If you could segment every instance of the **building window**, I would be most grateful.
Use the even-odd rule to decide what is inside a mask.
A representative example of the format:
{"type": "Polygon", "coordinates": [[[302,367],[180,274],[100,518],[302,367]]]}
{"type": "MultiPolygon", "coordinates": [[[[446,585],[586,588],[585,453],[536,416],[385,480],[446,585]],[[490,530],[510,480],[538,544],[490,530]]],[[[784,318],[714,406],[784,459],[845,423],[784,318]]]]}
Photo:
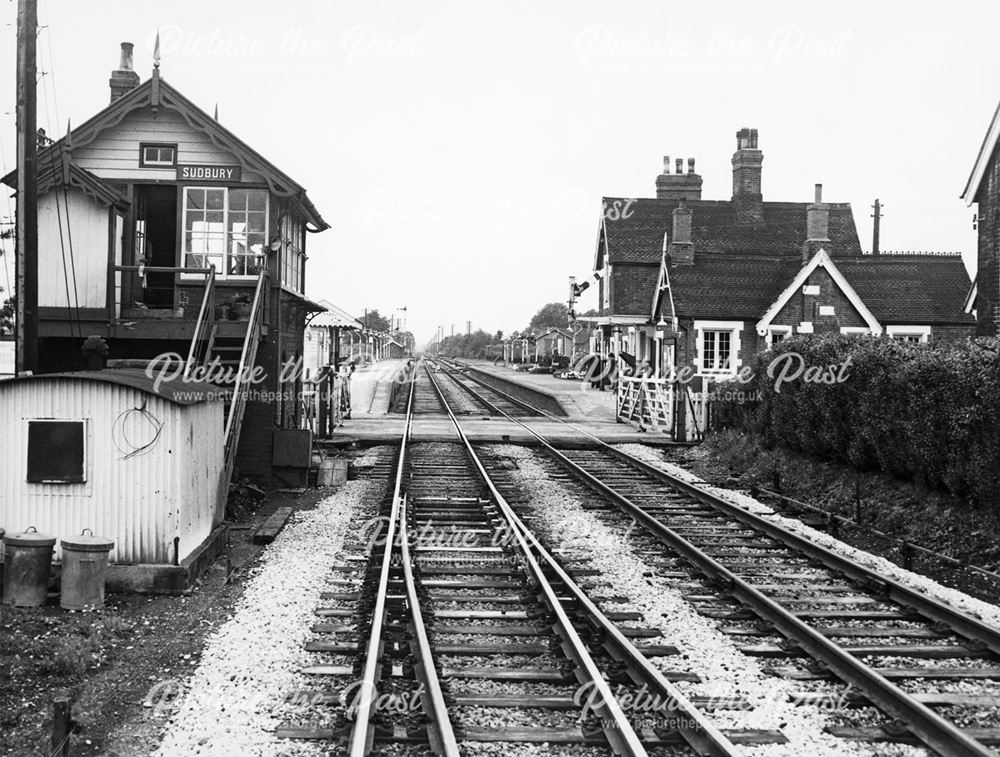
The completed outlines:
{"type": "Polygon", "coordinates": [[[165,168],[175,167],[177,164],[177,144],[149,143],[142,143],[140,146],[140,167],[165,168]]]}
{"type": "Polygon", "coordinates": [[[866,327],[840,327],[840,333],[844,335],[871,335],[871,330],[866,327]]]}
{"type": "Polygon", "coordinates": [[[744,324],[737,321],[694,321],[696,332],[696,349],[695,364],[699,375],[735,374],[740,364],[739,354],[740,350],[740,333],[744,324]]]}
{"type": "Polygon", "coordinates": [[[708,330],[703,333],[703,346],[701,366],[703,372],[723,372],[729,370],[731,362],[732,334],[730,331],[722,331],[708,330]]]}
{"type": "Polygon", "coordinates": [[[785,339],[790,337],[792,333],[792,326],[772,326],[768,328],[766,336],[767,348],[772,348],[785,339]]]}
{"type": "Polygon", "coordinates": [[[26,479],[28,483],[41,483],[68,484],[85,482],[85,421],[30,420],[28,424],[27,470],[26,479]]]}
{"type": "Polygon", "coordinates": [[[268,228],[268,192],[260,189],[198,187],[185,187],[183,212],[185,267],[204,268],[214,264],[218,278],[255,278],[266,266],[265,246],[268,228]]]}
{"type": "Polygon", "coordinates": [[[931,330],[930,326],[886,326],[886,334],[889,338],[899,342],[912,343],[924,343],[928,342],[931,330]]]}
{"type": "Polygon", "coordinates": [[[287,215],[282,222],[282,239],[283,239],[281,268],[282,284],[293,291],[300,294],[304,291],[303,280],[303,274],[305,258],[304,249],[304,228],[299,218],[287,215]]]}

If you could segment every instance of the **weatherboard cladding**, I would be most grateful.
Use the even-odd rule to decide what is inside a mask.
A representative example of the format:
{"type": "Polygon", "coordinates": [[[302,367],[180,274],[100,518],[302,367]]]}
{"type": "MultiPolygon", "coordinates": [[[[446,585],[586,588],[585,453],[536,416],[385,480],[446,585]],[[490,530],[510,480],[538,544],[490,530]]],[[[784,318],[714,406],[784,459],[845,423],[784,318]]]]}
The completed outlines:
{"type": "MultiPolygon", "coordinates": [[[[126,169],[133,182],[162,179],[169,173],[171,181],[176,174],[172,168],[156,169],[136,169],[139,141],[167,142],[169,137],[176,136],[179,148],[178,163],[204,163],[211,159],[233,156],[243,168],[243,184],[259,176],[276,196],[290,197],[318,230],[329,228],[301,186],[164,80],[156,72],[154,77],[145,81],[74,129],[69,137],[64,137],[39,152],[39,166],[67,152],[99,176],[110,175],[119,168],[126,169]],[[136,134],[121,129],[122,122],[127,122],[136,134]],[[135,149],[127,166],[122,162],[135,149]],[[154,137],[148,140],[139,140],[140,135],[154,137]],[[193,158],[185,161],[185,155],[193,158]]],[[[15,186],[16,174],[12,171],[1,179],[10,186],[15,186]]]]}
{"type": "MultiPolygon", "coordinates": [[[[149,168],[139,166],[140,143],[177,143],[177,164],[213,165],[235,165],[239,162],[234,155],[215,146],[204,132],[191,128],[178,112],[160,108],[154,116],[151,105],[144,109],[130,112],[118,126],[104,131],[88,146],[72,149],[73,161],[99,177],[121,181],[137,181],[174,180],[176,171],[174,167],[149,168]]],[[[242,174],[242,183],[264,183],[260,175],[244,170],[242,174]]]]}

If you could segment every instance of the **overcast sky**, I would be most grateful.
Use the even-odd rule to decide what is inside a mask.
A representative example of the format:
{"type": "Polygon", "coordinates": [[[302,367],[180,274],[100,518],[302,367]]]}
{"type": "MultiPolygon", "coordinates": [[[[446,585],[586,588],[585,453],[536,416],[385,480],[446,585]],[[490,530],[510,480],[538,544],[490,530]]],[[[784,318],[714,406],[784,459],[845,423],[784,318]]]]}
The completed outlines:
{"type": "MultiPolygon", "coordinates": [[[[1000,3],[985,2],[862,2],[810,3],[539,1],[261,1],[41,0],[39,126],[61,135],[69,118],[77,125],[107,104],[109,72],[117,66],[120,41],[136,42],[136,68],[144,80],[150,75],[153,36],[161,28],[162,76],[210,113],[217,103],[221,122],[303,185],[333,229],[309,239],[308,293],[360,314],[366,306],[385,312],[408,305],[408,324],[422,343],[439,325],[509,331],[523,326],[543,303],[565,299],[567,275],[590,275],[601,195],[650,196],[664,156],[696,157],[706,199],[728,199],[736,131],[743,126],[759,128],[765,200],[810,201],[814,183],[824,183],[824,200],[852,203],[864,249],[871,249],[871,202],[878,196],[885,206],[881,249],[961,250],[974,269],[973,212],[959,198],[999,95],[1000,47],[994,43],[1000,3]]],[[[3,171],[14,167],[15,1],[2,4],[1,78],[3,171]]]]}

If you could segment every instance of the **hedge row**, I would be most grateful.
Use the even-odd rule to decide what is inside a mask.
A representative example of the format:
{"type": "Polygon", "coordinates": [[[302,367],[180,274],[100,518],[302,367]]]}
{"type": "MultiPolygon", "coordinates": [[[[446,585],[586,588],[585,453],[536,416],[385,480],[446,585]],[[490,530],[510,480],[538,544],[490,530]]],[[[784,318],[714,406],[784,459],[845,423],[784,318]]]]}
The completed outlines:
{"type": "MultiPolygon", "coordinates": [[[[745,401],[718,401],[712,406],[716,426],[741,429],[756,434],[766,446],[783,446],[823,458],[841,461],[863,469],[878,469],[968,498],[982,505],[1000,506],[1000,340],[978,339],[960,343],[935,345],[904,344],[881,337],[833,336],[800,336],[780,342],[774,349],[758,356],[750,367],[754,373],[742,388],[745,401]],[[812,379],[835,379],[831,384],[792,378],[801,367],[812,379]]],[[[726,387],[718,387],[724,397],[726,387]]]]}

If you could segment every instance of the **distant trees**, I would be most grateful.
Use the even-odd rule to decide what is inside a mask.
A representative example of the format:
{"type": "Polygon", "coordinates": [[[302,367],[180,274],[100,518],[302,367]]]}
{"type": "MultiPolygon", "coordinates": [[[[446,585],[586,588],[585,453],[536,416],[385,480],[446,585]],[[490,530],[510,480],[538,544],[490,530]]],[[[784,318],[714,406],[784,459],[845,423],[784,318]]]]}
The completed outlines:
{"type": "Polygon", "coordinates": [[[470,334],[462,334],[445,337],[439,345],[437,350],[439,354],[452,357],[479,358],[486,357],[486,346],[500,341],[494,336],[480,329],[478,329],[470,334]]]}
{"type": "MultiPolygon", "coordinates": [[[[8,297],[0,307],[0,334],[12,334],[14,331],[15,301],[14,297],[8,297]]],[[[0,288],[0,294],[4,290],[0,288]]]]}
{"type": "Polygon", "coordinates": [[[386,332],[391,332],[391,324],[389,319],[381,315],[377,309],[369,310],[358,319],[369,329],[386,332]]]}
{"type": "Polygon", "coordinates": [[[568,325],[568,308],[566,304],[557,302],[553,302],[545,305],[533,316],[529,324],[531,329],[543,329],[554,328],[565,329],[568,325]]]}

